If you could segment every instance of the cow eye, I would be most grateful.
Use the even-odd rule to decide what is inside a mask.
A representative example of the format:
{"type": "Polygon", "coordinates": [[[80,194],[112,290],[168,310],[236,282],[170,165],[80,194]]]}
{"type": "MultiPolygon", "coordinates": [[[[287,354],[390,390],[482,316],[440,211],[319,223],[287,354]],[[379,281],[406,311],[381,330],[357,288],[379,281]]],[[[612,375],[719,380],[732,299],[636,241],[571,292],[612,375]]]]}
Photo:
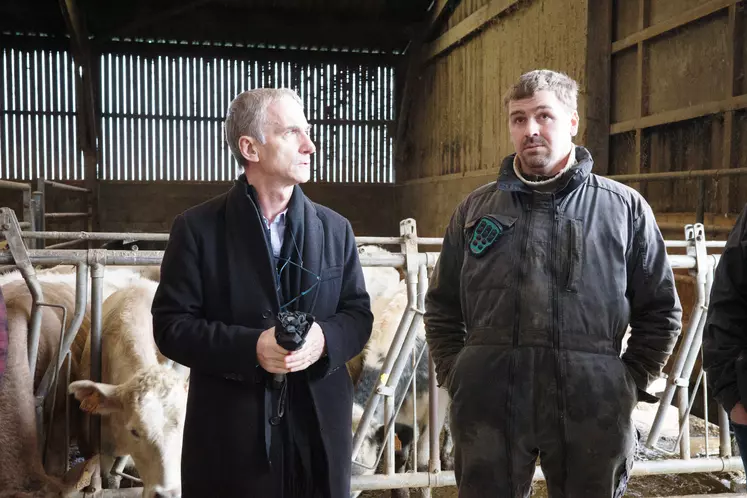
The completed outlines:
{"type": "Polygon", "coordinates": [[[131,429],[130,432],[135,438],[139,438],[140,436],[137,430],[133,429],[131,429]]]}

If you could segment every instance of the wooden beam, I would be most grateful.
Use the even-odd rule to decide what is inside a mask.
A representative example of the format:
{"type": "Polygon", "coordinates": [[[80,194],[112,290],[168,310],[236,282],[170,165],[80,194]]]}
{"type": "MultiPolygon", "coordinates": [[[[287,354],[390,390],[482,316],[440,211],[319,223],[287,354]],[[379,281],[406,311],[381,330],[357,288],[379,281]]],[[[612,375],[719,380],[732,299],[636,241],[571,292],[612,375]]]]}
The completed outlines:
{"type": "Polygon", "coordinates": [[[211,0],[194,0],[185,4],[160,12],[156,12],[148,16],[138,16],[139,18],[122,25],[110,31],[109,36],[132,35],[137,34],[137,31],[147,26],[155,23],[162,22],[177,15],[182,14],[208,3],[211,0]]]}
{"type": "Polygon", "coordinates": [[[450,3],[451,0],[434,0],[434,6],[429,15],[429,23],[432,27],[435,24],[445,11],[446,6],[450,3]]]}
{"type": "Polygon", "coordinates": [[[84,31],[83,24],[75,0],[59,0],[60,5],[66,25],[73,41],[73,49],[79,51],[83,47],[87,45],[87,35],[84,31]]]}
{"type": "MultiPolygon", "coordinates": [[[[636,76],[636,108],[639,119],[647,115],[648,90],[645,52],[646,46],[642,40],[637,43],[636,76]]],[[[646,171],[649,163],[649,156],[644,135],[643,128],[637,127],[635,131],[635,147],[633,169],[633,173],[640,173],[646,171]]],[[[639,0],[639,8],[637,26],[639,32],[645,30],[648,24],[650,5],[650,0],[639,0]]],[[[634,183],[630,186],[645,195],[647,188],[646,184],[634,183]]]]}
{"type": "Polygon", "coordinates": [[[705,116],[721,112],[733,111],[747,108],[747,94],[720,101],[708,102],[670,111],[666,111],[638,119],[634,119],[611,124],[611,135],[632,131],[638,128],[642,129],[669,124],[705,116]]]}
{"type": "Polygon", "coordinates": [[[483,28],[497,17],[505,13],[522,2],[522,0],[491,0],[488,4],[483,6],[429,45],[426,49],[425,59],[428,60],[442,53],[475,34],[483,28]]]}
{"type": "Polygon", "coordinates": [[[653,26],[648,27],[630,35],[623,39],[612,43],[612,54],[616,53],[633,46],[639,43],[661,35],[719,11],[732,5],[735,5],[743,0],[711,0],[711,1],[677,15],[653,26]]]}
{"type": "MultiPolygon", "coordinates": [[[[741,72],[741,18],[736,5],[729,6],[728,22],[726,68],[726,98],[734,98],[737,77],[741,72]]],[[[721,169],[728,169],[734,166],[733,161],[735,149],[734,130],[734,110],[725,111],[723,123],[723,136],[721,164],[721,169]]],[[[721,202],[719,208],[722,213],[730,213],[732,204],[731,193],[734,187],[738,184],[738,180],[728,179],[722,183],[722,189],[720,197],[721,202]]]]}
{"type": "Polygon", "coordinates": [[[100,142],[100,124],[98,108],[97,61],[93,54],[84,20],[81,16],[78,6],[77,0],[59,0],[61,10],[73,42],[73,57],[79,69],[74,72],[77,80],[75,98],[78,111],[76,118],[78,134],[78,146],[83,155],[84,166],[85,184],[90,191],[88,198],[88,210],[92,213],[91,222],[87,223],[86,229],[98,229],[98,175],[97,166],[101,163],[100,152],[97,146],[100,142]]]}

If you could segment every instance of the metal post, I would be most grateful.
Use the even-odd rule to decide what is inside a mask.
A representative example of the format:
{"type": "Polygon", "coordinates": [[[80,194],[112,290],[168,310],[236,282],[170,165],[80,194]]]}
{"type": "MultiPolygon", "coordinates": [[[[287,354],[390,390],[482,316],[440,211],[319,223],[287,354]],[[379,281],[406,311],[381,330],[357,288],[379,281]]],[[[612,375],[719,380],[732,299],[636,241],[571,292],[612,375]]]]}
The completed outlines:
{"type": "Polygon", "coordinates": [[[722,458],[731,457],[732,453],[730,427],[729,416],[723,407],[719,403],[718,407],[719,423],[719,445],[720,455],[722,458]]]}
{"type": "Polygon", "coordinates": [[[30,189],[26,190],[23,190],[23,222],[30,224],[32,230],[35,229],[33,212],[32,205],[32,201],[31,190],[30,189]]]}
{"type": "Polygon", "coordinates": [[[690,441],[688,415],[689,396],[688,387],[687,385],[678,386],[678,409],[680,425],[680,431],[682,435],[680,439],[680,455],[683,460],[687,460],[690,459],[690,441]]]}
{"type": "MultiPolygon", "coordinates": [[[[31,192],[33,216],[33,225],[35,231],[45,231],[45,221],[44,196],[43,192],[37,191],[31,192]]],[[[44,240],[40,239],[32,246],[37,249],[42,249],[44,246],[44,240]]]]}
{"type": "MultiPolygon", "coordinates": [[[[395,363],[401,352],[402,346],[411,330],[414,316],[417,297],[417,270],[419,263],[417,251],[415,220],[407,219],[400,222],[400,232],[404,238],[403,249],[405,256],[407,291],[407,308],[401,320],[381,369],[380,384],[370,395],[353,439],[352,461],[355,462],[363,442],[364,437],[380,401],[379,396],[387,393],[386,385],[395,363]]],[[[392,447],[394,443],[394,433],[385,441],[385,445],[391,440],[392,447]]],[[[385,419],[385,427],[388,425],[385,419]]]]}
{"type": "Polygon", "coordinates": [[[21,230],[14,212],[8,208],[0,208],[0,231],[6,238],[12,259],[21,273],[27,285],[32,296],[32,308],[28,331],[28,357],[29,367],[32,377],[35,373],[41,322],[41,303],[43,303],[43,294],[42,289],[36,277],[35,270],[31,263],[29,253],[21,238],[21,230]]]}
{"type": "MultiPolygon", "coordinates": [[[[684,382],[685,387],[689,385],[689,378],[683,378],[683,371],[694,342],[698,333],[706,299],[705,291],[706,281],[706,275],[710,269],[706,251],[703,224],[685,226],[686,239],[690,242],[687,251],[689,257],[694,256],[696,262],[694,271],[697,285],[697,300],[692,312],[688,326],[683,338],[658,409],[645,445],[653,449],[658,441],[663,426],[665,414],[673,399],[677,388],[684,382]]],[[[683,406],[687,407],[687,403],[683,406]]]]}
{"type": "MultiPolygon", "coordinates": [[[[91,379],[95,382],[101,382],[102,368],[101,342],[102,336],[102,311],[104,267],[100,262],[100,250],[92,250],[93,258],[91,269],[91,337],[90,341],[91,345],[90,351],[91,355],[91,379]]],[[[91,415],[90,422],[90,435],[91,447],[101,455],[101,420],[99,415],[91,415]]],[[[92,476],[91,487],[95,491],[101,489],[102,478],[105,471],[102,467],[100,474],[92,476]]]]}

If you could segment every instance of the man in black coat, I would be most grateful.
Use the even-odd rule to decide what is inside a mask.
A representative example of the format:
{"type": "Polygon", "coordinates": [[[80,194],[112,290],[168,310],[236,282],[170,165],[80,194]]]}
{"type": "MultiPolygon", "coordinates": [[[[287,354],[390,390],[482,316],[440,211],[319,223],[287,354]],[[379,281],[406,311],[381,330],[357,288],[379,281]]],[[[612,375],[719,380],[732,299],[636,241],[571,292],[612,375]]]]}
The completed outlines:
{"type": "Polygon", "coordinates": [[[182,497],[346,498],[350,495],[352,383],[344,364],[360,352],[370,336],[373,318],[351,226],[343,216],[308,199],[298,185],[310,179],[310,157],[315,151],[299,95],[288,89],[258,89],[242,93],[231,103],[225,123],[226,142],[244,170],[229,192],[184,212],[175,219],[161,267],[161,281],[152,306],[155,341],[163,354],[191,369],[182,458],[182,497]],[[275,333],[279,312],[306,312],[313,322],[300,349],[290,352],[279,345],[275,333]]]}
{"type": "Polygon", "coordinates": [[[729,236],[715,272],[703,338],[703,364],[708,376],[709,385],[717,400],[729,414],[730,419],[745,467],[747,468],[747,379],[747,205],[745,205],[729,236]]]}

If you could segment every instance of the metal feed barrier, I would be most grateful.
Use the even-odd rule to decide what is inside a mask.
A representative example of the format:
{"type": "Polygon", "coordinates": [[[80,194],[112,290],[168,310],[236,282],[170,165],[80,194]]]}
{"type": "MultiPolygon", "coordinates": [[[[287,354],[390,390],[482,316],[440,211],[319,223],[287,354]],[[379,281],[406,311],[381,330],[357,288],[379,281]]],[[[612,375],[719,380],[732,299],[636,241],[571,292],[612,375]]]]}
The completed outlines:
{"type": "MultiPolygon", "coordinates": [[[[427,472],[394,473],[395,434],[392,428],[402,402],[395,399],[395,392],[408,360],[416,364],[424,354],[416,349],[416,336],[423,319],[423,303],[429,275],[439,255],[434,252],[419,252],[419,245],[437,245],[443,243],[441,238],[418,238],[414,219],[406,219],[400,223],[400,237],[356,237],[357,244],[399,245],[402,252],[389,255],[360,256],[362,266],[383,266],[404,268],[406,276],[408,304],[380,372],[380,382],[369,398],[354,437],[352,458],[355,465],[366,431],[380,402],[384,402],[385,442],[382,451],[385,473],[352,476],[352,491],[421,487],[424,495],[429,497],[431,488],[456,485],[453,471],[442,471],[436,421],[438,392],[433,363],[429,364],[430,458],[427,472]]],[[[168,240],[168,234],[64,232],[22,232],[14,211],[0,207],[0,231],[7,240],[10,250],[0,254],[0,264],[16,264],[32,293],[33,305],[29,329],[29,365],[35,365],[41,323],[40,312],[46,304],[32,265],[73,265],[77,267],[76,304],[71,325],[62,334],[62,348],[56,365],[50,365],[37,392],[37,402],[40,407],[49,392],[54,392],[60,365],[70,358],[70,346],[83,319],[90,278],[91,298],[91,380],[101,381],[101,329],[104,268],[108,265],[160,265],[163,251],[133,251],[49,249],[28,250],[22,239],[122,240],[136,237],[143,240],[168,240]]],[[[667,406],[676,392],[680,418],[680,433],[677,444],[681,458],[656,461],[636,461],[632,475],[733,471],[742,470],[741,459],[731,456],[728,417],[720,408],[719,458],[710,458],[707,448],[705,458],[691,458],[688,415],[691,408],[689,385],[695,359],[700,350],[708,296],[718,256],[707,254],[707,247],[722,248],[724,242],[706,242],[702,224],[686,226],[684,241],[667,241],[667,248],[686,248],[685,255],[668,255],[673,268],[688,269],[696,281],[697,299],[689,324],[681,339],[681,346],[673,362],[674,366],[647,442],[652,448],[658,442],[667,406]]],[[[102,490],[100,476],[95,476],[87,493],[79,493],[73,496],[134,497],[138,489],[102,490]]],[[[100,418],[94,415],[91,419],[92,446],[100,449],[100,418]]],[[[705,376],[701,371],[695,389],[702,382],[705,387],[705,376]]],[[[45,444],[43,427],[39,424],[41,446],[45,444]]],[[[534,478],[541,481],[544,477],[538,466],[534,478]]],[[[408,385],[415,392],[415,374],[408,385]]],[[[706,430],[706,448],[709,444],[706,430]]]]}

